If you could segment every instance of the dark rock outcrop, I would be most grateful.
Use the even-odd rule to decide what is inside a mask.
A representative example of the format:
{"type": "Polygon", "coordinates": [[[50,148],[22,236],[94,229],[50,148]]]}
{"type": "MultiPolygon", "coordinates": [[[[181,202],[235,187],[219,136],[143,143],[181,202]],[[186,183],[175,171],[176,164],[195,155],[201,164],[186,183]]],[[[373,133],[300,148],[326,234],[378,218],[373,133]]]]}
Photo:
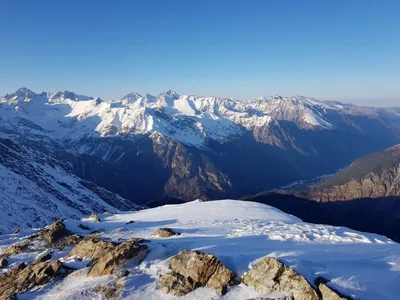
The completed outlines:
{"type": "Polygon", "coordinates": [[[3,258],[0,258],[0,268],[3,268],[8,266],[8,262],[7,259],[3,258]]]}

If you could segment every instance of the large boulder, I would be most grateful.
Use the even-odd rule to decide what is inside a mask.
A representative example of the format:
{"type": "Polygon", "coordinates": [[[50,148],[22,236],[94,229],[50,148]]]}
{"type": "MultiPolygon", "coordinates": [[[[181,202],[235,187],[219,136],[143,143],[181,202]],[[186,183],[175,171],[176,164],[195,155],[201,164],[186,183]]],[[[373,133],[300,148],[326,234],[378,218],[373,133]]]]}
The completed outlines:
{"type": "Polygon", "coordinates": [[[212,254],[195,251],[184,250],[168,260],[171,268],[173,272],[161,276],[158,282],[158,286],[167,293],[184,295],[197,287],[204,286],[215,288],[218,294],[221,295],[225,293],[228,285],[234,278],[234,274],[228,269],[212,254]]]}
{"type": "Polygon", "coordinates": [[[152,236],[164,238],[167,238],[173,236],[178,236],[182,234],[177,232],[176,233],[173,229],[169,228],[159,228],[158,230],[153,233],[152,232],[152,236]]]}
{"type": "Polygon", "coordinates": [[[115,244],[110,242],[105,241],[101,239],[96,235],[92,235],[85,238],[76,245],[72,250],[68,256],[78,256],[82,258],[91,259],[95,259],[103,256],[115,248],[115,244]]]}
{"type": "Polygon", "coordinates": [[[275,292],[286,292],[292,295],[295,300],[319,300],[319,297],[317,293],[311,285],[303,276],[298,274],[295,270],[286,266],[275,258],[267,257],[258,261],[243,278],[243,282],[247,285],[252,286],[258,291],[262,293],[269,294],[275,292]]]}
{"type": "Polygon", "coordinates": [[[53,244],[58,241],[62,238],[71,235],[71,232],[68,231],[65,226],[63,222],[63,220],[58,220],[45,228],[38,233],[42,240],[46,242],[48,244],[53,244]]]}
{"type": "Polygon", "coordinates": [[[147,255],[148,249],[147,245],[141,244],[144,240],[135,238],[130,240],[123,242],[109,250],[103,255],[95,259],[92,264],[89,272],[87,276],[94,277],[99,276],[108,275],[112,274],[116,268],[124,264],[127,260],[136,258],[138,262],[143,259],[147,255]]]}
{"type": "Polygon", "coordinates": [[[16,294],[26,292],[30,290],[34,287],[38,285],[43,285],[47,283],[56,275],[60,272],[62,268],[62,264],[57,260],[52,260],[54,261],[41,262],[29,265],[21,264],[15,268],[5,273],[0,275],[0,299],[16,299],[16,294]]]}

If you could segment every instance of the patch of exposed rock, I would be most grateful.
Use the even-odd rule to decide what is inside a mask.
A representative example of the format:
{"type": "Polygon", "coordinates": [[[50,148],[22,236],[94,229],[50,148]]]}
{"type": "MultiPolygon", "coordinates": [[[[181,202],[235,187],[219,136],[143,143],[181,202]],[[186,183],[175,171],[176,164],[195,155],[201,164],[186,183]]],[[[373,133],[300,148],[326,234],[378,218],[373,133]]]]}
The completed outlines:
{"type": "Polygon", "coordinates": [[[48,248],[54,248],[61,249],[72,246],[79,242],[82,238],[81,236],[74,234],[67,230],[62,220],[59,220],[54,223],[48,226],[36,233],[17,243],[12,245],[5,249],[1,255],[2,258],[12,255],[18,254],[22,252],[28,252],[44,250],[48,248]],[[34,246],[34,242],[38,242],[34,246]]]}
{"type": "Polygon", "coordinates": [[[258,261],[243,278],[243,282],[247,285],[252,286],[258,291],[262,293],[269,294],[275,292],[285,292],[289,293],[297,300],[319,300],[319,297],[316,291],[306,279],[291,268],[289,268],[276,259],[271,257],[267,257],[258,261]]]}
{"type": "Polygon", "coordinates": [[[121,295],[121,288],[123,288],[124,284],[124,282],[120,280],[118,280],[118,281],[106,284],[102,284],[98,286],[93,291],[99,294],[100,294],[106,298],[119,298],[121,295]]]}
{"type": "Polygon", "coordinates": [[[94,219],[95,222],[101,222],[101,221],[98,215],[97,214],[93,214],[88,217],[89,218],[94,219]]]}
{"type": "Polygon", "coordinates": [[[77,244],[72,250],[68,256],[78,256],[82,258],[91,259],[95,259],[105,255],[105,254],[109,252],[115,248],[115,243],[108,242],[101,239],[95,235],[90,236],[86,237],[77,244]]]}
{"type": "Polygon", "coordinates": [[[161,228],[159,229],[153,233],[152,232],[152,236],[164,238],[167,238],[173,236],[178,236],[182,234],[178,232],[177,232],[170,228],[161,228]]]}
{"type": "Polygon", "coordinates": [[[330,287],[327,284],[329,281],[324,278],[320,277],[318,277],[315,281],[315,283],[319,290],[322,300],[350,300],[353,298],[344,295],[330,287]]]}
{"type": "Polygon", "coordinates": [[[52,261],[42,262],[32,264],[27,266],[24,264],[20,264],[15,268],[5,273],[0,275],[0,299],[16,299],[16,295],[20,293],[26,292],[30,290],[34,287],[39,285],[43,285],[47,283],[56,275],[60,272],[62,268],[62,264],[57,259],[52,261]]]}
{"type": "Polygon", "coordinates": [[[134,259],[138,262],[144,259],[148,252],[148,246],[141,244],[144,240],[135,238],[130,240],[123,242],[111,249],[104,255],[94,260],[91,266],[88,276],[93,277],[107,275],[112,274],[116,268],[124,264],[127,260],[134,259]]]}
{"type": "Polygon", "coordinates": [[[135,258],[139,261],[144,258],[148,251],[147,245],[143,245],[144,240],[142,239],[136,238],[120,243],[107,242],[94,235],[85,238],[76,245],[69,254],[69,256],[77,256],[88,259],[92,259],[91,267],[89,271],[88,276],[94,277],[112,274],[116,268],[124,264],[127,260],[135,258]]]}
{"type": "Polygon", "coordinates": [[[216,289],[218,295],[223,295],[226,291],[226,289],[229,284],[234,278],[234,274],[221,263],[214,255],[195,251],[183,250],[175,256],[169,259],[170,266],[172,272],[162,275],[159,279],[157,283],[160,289],[166,293],[169,293],[178,296],[182,296],[192,291],[198,287],[206,286],[216,289]]]}

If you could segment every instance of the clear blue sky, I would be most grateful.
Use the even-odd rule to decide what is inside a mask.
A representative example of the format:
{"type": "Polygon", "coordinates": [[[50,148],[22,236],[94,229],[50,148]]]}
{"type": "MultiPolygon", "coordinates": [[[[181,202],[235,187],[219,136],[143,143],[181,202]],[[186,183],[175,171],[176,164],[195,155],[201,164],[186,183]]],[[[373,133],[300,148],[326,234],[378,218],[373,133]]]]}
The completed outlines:
{"type": "Polygon", "coordinates": [[[294,95],[299,94],[325,99],[331,99],[378,105],[400,103],[400,1],[356,0],[313,1],[299,0],[203,1],[176,0],[110,1],[65,1],[1,0],[0,5],[0,94],[13,91],[24,85],[38,92],[45,91],[69,90],[94,96],[119,97],[131,91],[156,94],[169,88],[183,94],[215,95],[247,99],[266,94],[294,95]]]}

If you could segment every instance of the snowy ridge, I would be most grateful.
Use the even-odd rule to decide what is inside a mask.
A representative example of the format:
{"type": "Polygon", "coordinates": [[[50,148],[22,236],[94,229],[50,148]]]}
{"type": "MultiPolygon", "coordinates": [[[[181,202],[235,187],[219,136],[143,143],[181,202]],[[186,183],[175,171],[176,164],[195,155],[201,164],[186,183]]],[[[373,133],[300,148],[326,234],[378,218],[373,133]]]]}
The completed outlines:
{"type": "Polygon", "coordinates": [[[248,130],[267,126],[279,120],[286,120],[294,123],[300,128],[307,130],[321,129],[330,130],[335,128],[334,120],[329,119],[329,111],[341,111],[345,113],[351,113],[352,106],[340,106],[300,96],[292,97],[263,97],[250,101],[241,101],[229,98],[207,97],[202,97],[191,95],[180,95],[172,91],[167,91],[156,96],[131,93],[118,100],[107,100],[79,95],[69,91],[53,93],[45,93],[37,94],[26,88],[22,88],[12,94],[8,94],[0,99],[0,107],[1,115],[10,122],[15,118],[22,118],[32,121],[43,129],[49,131],[52,137],[73,141],[94,136],[128,136],[138,134],[148,134],[159,133],[174,140],[190,145],[201,147],[210,139],[222,142],[239,136],[248,130]]]}
{"type": "MultiPolygon", "coordinates": [[[[78,225],[82,224],[97,231],[100,237],[115,241],[127,240],[133,237],[142,237],[149,241],[148,245],[151,251],[140,265],[128,264],[123,267],[129,270],[129,275],[123,278],[125,285],[122,289],[122,299],[151,299],[155,300],[174,299],[190,300],[199,299],[247,299],[259,297],[269,297],[244,284],[229,287],[226,295],[219,297],[213,288],[199,288],[182,297],[167,295],[157,288],[156,282],[160,275],[169,271],[167,259],[184,249],[193,249],[214,254],[219,259],[232,271],[241,277],[259,259],[266,256],[277,258],[312,282],[320,275],[331,281],[330,286],[355,299],[372,300],[395,300],[400,292],[398,281],[400,268],[400,245],[383,236],[354,231],[348,228],[309,224],[269,206],[257,203],[232,200],[220,200],[209,202],[196,201],[178,205],[170,205],[129,213],[110,215],[100,215],[101,223],[89,218],[78,220],[71,219],[64,221],[68,229],[79,234],[89,234],[78,225]],[[182,235],[170,238],[158,238],[150,235],[160,227],[170,227],[182,235]]],[[[83,295],[87,299],[98,299],[98,295],[93,292],[95,286],[112,280],[112,276],[90,278],[78,275],[69,277],[46,286],[40,290],[20,295],[20,299],[81,299],[83,295]]],[[[85,267],[85,263],[71,258],[62,258],[68,254],[68,249],[53,253],[53,257],[58,258],[72,268],[81,269],[85,267]]],[[[32,261],[38,253],[10,256],[11,267],[22,261],[32,261]]],[[[2,241],[3,246],[16,241],[16,236],[11,235],[2,241]]]]}
{"type": "Polygon", "coordinates": [[[90,214],[94,212],[115,211],[117,207],[121,209],[135,208],[134,204],[123,198],[93,183],[83,180],[72,174],[71,170],[67,169],[65,164],[41,152],[15,144],[9,140],[0,139],[0,231],[8,232],[20,228],[41,227],[52,222],[57,219],[79,217],[90,214]]]}

